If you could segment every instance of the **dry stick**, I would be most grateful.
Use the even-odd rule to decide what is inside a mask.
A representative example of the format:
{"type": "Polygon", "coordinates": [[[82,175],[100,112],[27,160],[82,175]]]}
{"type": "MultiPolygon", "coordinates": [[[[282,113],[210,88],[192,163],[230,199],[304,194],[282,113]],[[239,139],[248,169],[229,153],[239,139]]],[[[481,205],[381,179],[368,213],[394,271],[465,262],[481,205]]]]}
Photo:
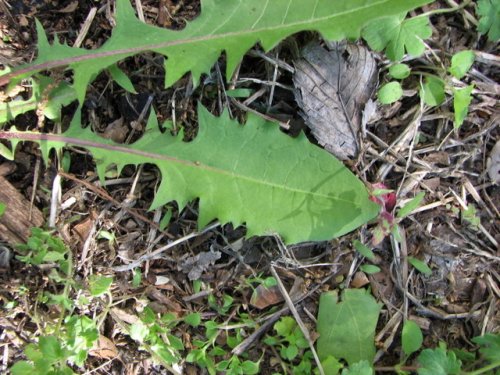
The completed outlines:
{"type": "Polygon", "coordinates": [[[60,205],[61,195],[61,177],[58,173],[55,177],[52,184],[51,202],[50,206],[50,210],[49,221],[48,226],[51,228],[55,228],[56,217],[58,210],[58,206],[60,205]]]}
{"type": "Polygon", "coordinates": [[[251,56],[255,57],[259,57],[265,60],[270,63],[270,64],[275,65],[293,74],[295,73],[295,69],[290,65],[284,61],[283,61],[279,59],[278,58],[274,59],[271,57],[260,51],[256,50],[252,50],[248,53],[250,57],[251,56]]]}
{"type": "MultiPolygon", "coordinates": [[[[495,239],[482,225],[483,224],[478,224],[478,227],[480,230],[492,244],[496,247],[498,247],[498,243],[495,239]]],[[[453,194],[463,210],[467,210],[468,206],[466,203],[453,189],[449,188],[449,191],[453,194]]]]}
{"type": "MultiPolygon", "coordinates": [[[[247,350],[250,345],[269,329],[272,324],[268,325],[264,323],[261,327],[245,339],[230,352],[236,355],[240,355],[247,350]]],[[[294,299],[292,303],[297,304],[310,296],[314,293],[333,277],[337,275],[335,273],[331,273],[331,274],[324,278],[322,281],[312,288],[306,293],[294,299]]],[[[282,315],[290,311],[289,307],[286,306],[270,316],[265,318],[266,321],[271,319],[274,323],[282,315]]]]}
{"type": "Polygon", "coordinates": [[[254,332],[244,340],[231,351],[231,354],[239,356],[247,350],[249,346],[268,330],[281,316],[289,311],[289,307],[286,307],[272,314],[265,323],[264,323],[254,332]]]}
{"type": "Polygon", "coordinates": [[[441,311],[435,308],[428,308],[423,305],[417,298],[403,288],[393,274],[393,269],[394,263],[392,263],[390,275],[391,279],[396,287],[400,292],[405,294],[409,299],[417,308],[421,313],[425,315],[443,320],[460,319],[468,319],[478,315],[479,311],[475,313],[469,313],[449,314],[443,311],[441,311]]]}
{"type": "MultiPolygon", "coordinates": [[[[112,197],[105,191],[97,187],[91,183],[84,180],[81,180],[71,174],[66,173],[60,170],[58,174],[67,179],[69,179],[83,185],[100,197],[111,202],[114,205],[121,208],[122,204],[112,197]]],[[[154,227],[158,230],[163,234],[169,238],[173,238],[173,236],[169,233],[161,230],[158,224],[155,223],[146,217],[140,214],[134,210],[126,207],[124,209],[130,214],[140,220],[154,227]]]]}
{"type": "Polygon", "coordinates": [[[146,254],[140,257],[136,260],[127,265],[112,267],[112,271],[113,270],[117,272],[122,272],[130,270],[140,266],[144,262],[150,260],[159,258],[161,254],[167,250],[180,244],[186,241],[201,235],[221,225],[218,221],[199,232],[195,232],[191,233],[172,242],[166,245],[159,248],[152,253],[146,254]]]}
{"type": "MultiPolygon", "coordinates": [[[[224,80],[218,62],[215,66],[217,74],[219,84],[222,89],[226,104],[229,114],[230,117],[233,118],[233,115],[229,104],[230,102],[227,95],[224,80]]],[[[223,111],[223,106],[221,100],[219,101],[220,109],[220,113],[224,112],[223,111]]]]}
{"type": "Polygon", "coordinates": [[[80,47],[89,30],[97,12],[97,8],[93,7],[89,12],[81,28],[73,46],[73,47],[78,48],[80,47]]]}
{"type": "Polygon", "coordinates": [[[411,163],[413,160],[413,152],[415,145],[417,141],[418,131],[421,124],[421,120],[423,112],[423,102],[421,99],[420,103],[420,107],[415,117],[411,123],[415,125],[413,128],[413,135],[410,141],[408,155],[405,170],[397,191],[396,196],[400,197],[400,193],[404,183],[408,175],[408,171],[411,163]]]}
{"type": "Polygon", "coordinates": [[[137,8],[138,17],[143,23],[147,23],[145,21],[141,0],[135,0],[136,10],[137,8]]]}
{"type": "Polygon", "coordinates": [[[34,170],[33,183],[33,188],[30,201],[30,209],[28,219],[31,220],[32,216],[32,211],[36,194],[39,177],[40,171],[40,159],[41,158],[37,157],[34,170]]]}
{"type": "Polygon", "coordinates": [[[481,330],[481,336],[485,335],[489,320],[491,320],[491,319],[496,312],[496,304],[497,300],[493,297],[491,300],[484,318],[483,323],[481,330]]]}
{"type": "MultiPolygon", "coordinates": [[[[108,203],[101,211],[98,216],[94,221],[93,219],[92,227],[88,233],[84,243],[82,249],[80,256],[80,260],[77,267],[80,269],[88,259],[92,259],[88,255],[90,251],[90,248],[93,242],[94,236],[96,235],[98,223],[104,218],[105,214],[109,209],[111,207],[111,203],[108,203]]],[[[85,276],[88,274],[88,270],[86,268],[83,272],[85,276]]]]}
{"type": "Polygon", "coordinates": [[[233,98],[230,98],[232,103],[235,105],[239,108],[245,111],[254,113],[256,115],[263,118],[268,121],[276,123],[278,123],[280,127],[286,130],[290,130],[290,126],[288,123],[282,122],[274,118],[261,113],[247,106],[233,98]]]}
{"type": "MultiPolygon", "coordinates": [[[[274,96],[275,89],[277,81],[277,79],[279,68],[277,64],[274,64],[274,69],[272,83],[270,93],[268,100],[266,113],[268,113],[270,110],[271,109],[274,96]]],[[[276,53],[276,60],[278,57],[278,53],[276,53]]]]}
{"type": "Polygon", "coordinates": [[[296,321],[304,336],[307,340],[320,374],[325,375],[321,362],[314,347],[314,344],[310,336],[309,332],[302,321],[293,303],[273,265],[271,265],[270,269],[272,274],[277,281],[280,291],[285,300],[288,307],[292,313],[296,321]]]}

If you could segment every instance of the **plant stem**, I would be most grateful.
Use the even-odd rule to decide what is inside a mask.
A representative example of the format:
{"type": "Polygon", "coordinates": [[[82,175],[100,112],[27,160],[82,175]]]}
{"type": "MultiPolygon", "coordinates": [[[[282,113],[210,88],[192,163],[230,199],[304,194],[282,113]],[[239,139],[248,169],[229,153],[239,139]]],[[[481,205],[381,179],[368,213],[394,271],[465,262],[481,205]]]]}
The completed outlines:
{"type": "Polygon", "coordinates": [[[477,370],[469,372],[465,372],[465,374],[470,375],[478,375],[494,369],[498,367],[500,367],[500,361],[496,361],[489,365],[481,368],[477,370]]]}
{"type": "Polygon", "coordinates": [[[454,12],[462,9],[466,7],[472,3],[472,0],[468,0],[463,3],[462,4],[455,7],[448,8],[444,9],[438,9],[427,12],[417,16],[418,17],[428,17],[436,14],[440,14],[454,12]]]}
{"type": "MultiPolygon", "coordinates": [[[[71,249],[68,248],[68,264],[69,262],[68,271],[68,275],[66,276],[64,288],[63,293],[63,295],[65,299],[69,299],[69,295],[71,290],[70,280],[72,280],[74,271],[73,266],[73,258],[71,249]]],[[[61,327],[66,315],[66,308],[62,305],[61,313],[58,320],[55,333],[56,332],[57,332],[58,336],[61,328],[61,327]]],[[[74,303],[73,305],[73,310],[74,308],[74,303]]]]}
{"type": "Polygon", "coordinates": [[[396,370],[407,371],[411,372],[415,372],[418,368],[417,366],[384,366],[382,367],[376,367],[374,368],[376,372],[396,372],[396,370]]]}

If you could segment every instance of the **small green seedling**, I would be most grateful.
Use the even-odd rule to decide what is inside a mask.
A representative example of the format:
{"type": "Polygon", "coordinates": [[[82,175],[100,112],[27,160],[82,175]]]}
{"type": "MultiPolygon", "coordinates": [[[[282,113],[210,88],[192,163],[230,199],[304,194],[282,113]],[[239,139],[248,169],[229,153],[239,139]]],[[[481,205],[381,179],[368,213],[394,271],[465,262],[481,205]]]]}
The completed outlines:
{"type": "Polygon", "coordinates": [[[480,17],[478,27],[478,31],[483,34],[487,35],[489,40],[494,42],[500,40],[500,0],[479,0],[477,3],[477,12],[480,17]]]}
{"type": "Polygon", "coordinates": [[[274,324],[274,329],[277,335],[271,336],[267,336],[264,340],[265,344],[276,347],[279,351],[280,357],[290,365],[293,374],[298,374],[302,375],[310,374],[312,370],[312,361],[313,359],[311,351],[306,349],[310,348],[307,340],[304,336],[300,328],[292,317],[282,317],[282,318],[274,324]]]}
{"type": "Polygon", "coordinates": [[[408,257],[408,261],[413,267],[426,276],[430,276],[432,273],[432,271],[426,263],[413,257],[408,257]]]}
{"type": "Polygon", "coordinates": [[[378,98],[381,104],[391,104],[397,101],[401,98],[403,94],[403,90],[400,83],[395,81],[393,81],[383,85],[378,92],[378,98]]]}

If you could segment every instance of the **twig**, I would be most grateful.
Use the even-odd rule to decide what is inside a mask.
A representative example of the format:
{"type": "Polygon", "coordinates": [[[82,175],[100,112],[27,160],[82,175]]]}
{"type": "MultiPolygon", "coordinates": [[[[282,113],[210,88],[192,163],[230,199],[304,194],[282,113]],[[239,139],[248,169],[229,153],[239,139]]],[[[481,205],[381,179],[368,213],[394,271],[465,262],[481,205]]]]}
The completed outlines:
{"type": "Polygon", "coordinates": [[[281,316],[289,311],[289,307],[285,307],[271,315],[265,323],[263,324],[255,331],[244,340],[230,352],[234,355],[240,355],[248,349],[252,343],[262,336],[281,316]]]}
{"type": "Polygon", "coordinates": [[[280,127],[286,130],[290,130],[290,126],[288,123],[282,122],[270,116],[261,113],[247,106],[233,98],[230,98],[232,103],[242,110],[256,114],[258,116],[263,118],[268,121],[278,123],[280,127]]]}
{"type": "MultiPolygon", "coordinates": [[[[60,170],[58,174],[67,179],[69,179],[83,185],[96,194],[102,198],[107,200],[117,207],[122,207],[122,204],[109,195],[106,191],[97,187],[91,183],[87,181],[78,179],[78,178],[71,174],[66,173],[60,170]]],[[[124,208],[127,212],[136,218],[154,227],[167,237],[172,238],[174,237],[169,233],[161,230],[161,229],[157,223],[155,223],[146,217],[140,214],[134,210],[126,207],[124,208]]]]}
{"type": "Polygon", "coordinates": [[[74,43],[73,47],[78,48],[80,47],[89,30],[97,12],[97,8],[93,7],[89,12],[84,22],[74,43]]]}
{"type": "Polygon", "coordinates": [[[271,265],[270,269],[272,274],[276,280],[279,288],[285,300],[288,307],[292,313],[298,325],[305,337],[308,342],[309,346],[314,358],[320,374],[325,375],[321,362],[314,347],[314,344],[311,338],[308,330],[305,326],[293,303],[282,282],[273,265],[271,265]]]}
{"type": "Polygon", "coordinates": [[[49,221],[48,226],[51,228],[55,228],[55,224],[59,205],[60,205],[61,195],[61,175],[57,174],[53,180],[51,197],[50,212],[49,221]]]}
{"type": "Polygon", "coordinates": [[[112,271],[113,270],[117,272],[122,272],[130,270],[138,267],[144,262],[150,260],[159,258],[161,253],[184,242],[201,235],[219,226],[220,222],[216,222],[211,225],[207,227],[203,230],[199,232],[195,232],[191,233],[172,242],[148,254],[143,255],[136,260],[127,265],[112,267],[112,271]]]}

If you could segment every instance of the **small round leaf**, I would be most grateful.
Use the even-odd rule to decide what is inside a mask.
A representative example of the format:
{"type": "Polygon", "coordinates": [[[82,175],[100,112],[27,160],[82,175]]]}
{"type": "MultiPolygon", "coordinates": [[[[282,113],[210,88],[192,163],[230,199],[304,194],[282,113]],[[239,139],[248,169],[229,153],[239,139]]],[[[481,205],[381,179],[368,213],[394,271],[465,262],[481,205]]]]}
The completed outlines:
{"type": "Polygon", "coordinates": [[[397,79],[402,79],[407,78],[410,74],[411,70],[407,64],[399,63],[401,64],[396,64],[391,66],[389,69],[389,74],[392,78],[397,79]]]}
{"type": "Polygon", "coordinates": [[[420,349],[423,341],[423,336],[420,327],[413,321],[409,320],[404,323],[402,334],[402,345],[404,353],[408,356],[420,349]]]}
{"type": "Polygon", "coordinates": [[[464,77],[467,73],[471,67],[474,62],[475,58],[474,52],[469,50],[465,50],[457,53],[452,57],[451,64],[449,71],[455,78],[460,79],[464,77]]]}
{"type": "Polygon", "coordinates": [[[386,84],[381,87],[378,92],[378,97],[379,101],[383,104],[391,104],[399,100],[403,96],[403,91],[399,82],[394,81],[386,84]]]}
{"type": "Polygon", "coordinates": [[[420,96],[428,106],[437,106],[443,103],[445,99],[444,81],[436,76],[427,76],[422,86],[420,92],[420,96]]]}

